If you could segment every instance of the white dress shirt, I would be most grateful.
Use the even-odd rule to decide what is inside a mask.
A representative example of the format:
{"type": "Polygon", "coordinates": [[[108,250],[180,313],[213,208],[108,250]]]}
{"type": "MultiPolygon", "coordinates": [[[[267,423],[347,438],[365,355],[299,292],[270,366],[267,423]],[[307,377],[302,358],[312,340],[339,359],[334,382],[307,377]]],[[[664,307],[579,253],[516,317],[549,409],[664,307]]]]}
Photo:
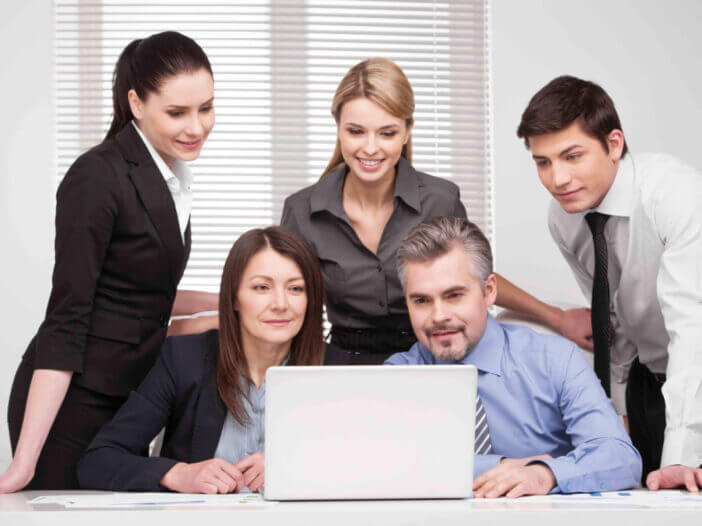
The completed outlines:
{"type": "MultiPolygon", "coordinates": [[[[614,339],[611,351],[612,401],[619,414],[625,414],[625,390],[630,364],[636,356],[654,373],[664,373],[668,376],[662,388],[666,409],[666,425],[661,465],[682,464],[697,467],[702,461],[702,174],[672,157],[660,154],[628,155],[621,160],[615,180],[604,199],[594,211],[610,215],[604,231],[608,246],[608,271],[614,339]]],[[[567,214],[554,199],[550,208],[548,221],[551,234],[572,270],[585,296],[591,298],[594,268],[594,246],[591,233],[584,217],[586,212],[567,214]]]]}
{"type": "Polygon", "coordinates": [[[176,157],[173,170],[169,167],[147,139],[134,121],[131,122],[134,126],[154,161],[164,179],[173,198],[177,214],[180,232],[183,240],[192,209],[193,194],[191,188],[193,177],[188,165],[183,161],[176,157]]]}

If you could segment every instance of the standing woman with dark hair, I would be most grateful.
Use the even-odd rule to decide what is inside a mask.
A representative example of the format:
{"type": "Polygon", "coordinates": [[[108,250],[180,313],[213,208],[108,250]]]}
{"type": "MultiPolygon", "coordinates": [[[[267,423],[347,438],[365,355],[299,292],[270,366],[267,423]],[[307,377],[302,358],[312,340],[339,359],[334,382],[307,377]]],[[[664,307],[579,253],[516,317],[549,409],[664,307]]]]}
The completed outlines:
{"type": "Polygon", "coordinates": [[[113,80],[114,119],[104,142],[80,156],[69,169],[57,192],[55,254],[51,293],[45,318],[25,353],[14,380],[8,408],[8,420],[14,457],[7,471],[0,476],[0,493],[29,489],[77,489],[76,463],[96,433],[114,414],[154,364],[164,340],[171,313],[213,309],[217,295],[191,293],[177,299],[175,292],[188,258],[190,247],[191,176],[184,162],[196,159],[214,124],[214,83],[209,59],[192,39],[175,32],[164,32],[129,44],[118,59],[113,80]]]}

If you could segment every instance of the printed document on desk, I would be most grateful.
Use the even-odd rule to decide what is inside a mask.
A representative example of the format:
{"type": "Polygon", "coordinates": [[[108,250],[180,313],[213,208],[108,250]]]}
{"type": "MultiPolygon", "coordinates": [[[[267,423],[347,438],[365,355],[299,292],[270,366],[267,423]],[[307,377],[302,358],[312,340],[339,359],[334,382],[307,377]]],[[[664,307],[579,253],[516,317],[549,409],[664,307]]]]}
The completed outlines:
{"type": "Polygon", "coordinates": [[[583,502],[592,503],[599,503],[604,505],[615,504],[623,504],[651,508],[670,508],[693,507],[702,509],[702,495],[691,493],[685,490],[662,490],[654,492],[643,489],[644,490],[634,490],[614,492],[570,494],[556,494],[541,496],[534,496],[522,497],[518,500],[522,502],[567,503],[583,502]]]}
{"type": "Polygon", "coordinates": [[[261,494],[255,493],[216,495],[193,494],[151,493],[105,493],[103,494],[69,494],[45,496],[39,496],[28,502],[32,504],[55,504],[62,505],[67,508],[114,508],[137,507],[186,506],[211,507],[248,507],[271,506],[278,502],[265,501],[261,494]]]}

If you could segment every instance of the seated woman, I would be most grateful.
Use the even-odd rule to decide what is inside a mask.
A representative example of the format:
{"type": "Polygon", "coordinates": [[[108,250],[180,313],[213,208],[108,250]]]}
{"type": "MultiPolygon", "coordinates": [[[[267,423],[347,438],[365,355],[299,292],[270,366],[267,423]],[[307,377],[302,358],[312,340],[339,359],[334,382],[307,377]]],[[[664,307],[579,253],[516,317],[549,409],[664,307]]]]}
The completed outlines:
{"type": "Polygon", "coordinates": [[[320,365],[323,357],[322,324],[323,284],[317,258],[299,237],[282,227],[250,230],[240,237],[231,249],[223,270],[220,292],[220,329],[200,334],[168,338],[156,365],[111,421],[97,435],[78,465],[78,477],[82,488],[113,490],[151,491],[168,490],[191,493],[229,493],[247,488],[257,492],[264,484],[263,438],[265,374],[268,367],[280,365],[320,365]],[[149,443],[164,425],[166,429],[160,457],[146,457],[149,443]]]}

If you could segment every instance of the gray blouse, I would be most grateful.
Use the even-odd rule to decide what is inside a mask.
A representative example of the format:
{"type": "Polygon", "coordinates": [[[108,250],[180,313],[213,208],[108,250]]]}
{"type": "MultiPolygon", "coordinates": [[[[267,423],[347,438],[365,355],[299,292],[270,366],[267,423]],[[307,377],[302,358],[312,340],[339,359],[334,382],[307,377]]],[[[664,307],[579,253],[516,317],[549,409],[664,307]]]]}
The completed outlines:
{"type": "Polygon", "coordinates": [[[228,411],[215,452],[215,457],[223,459],[234,464],[256,452],[264,452],[265,394],[265,380],[259,389],[253,382],[248,382],[248,398],[243,398],[243,406],[250,420],[249,425],[243,426],[236,421],[228,411]]]}
{"type": "Polygon", "coordinates": [[[323,176],[318,182],[295,193],[285,200],[281,224],[299,235],[309,244],[320,260],[325,285],[327,314],[332,325],[351,328],[383,327],[410,328],[408,313],[396,268],[395,256],[401,242],[415,226],[424,221],[439,216],[466,217],[466,211],[460,199],[458,187],[452,182],[417,171],[403,158],[399,159],[395,184],[393,212],[383,232],[376,254],[366,248],[356,234],[342,206],[342,190],[347,170],[344,166],[323,176]]]}

